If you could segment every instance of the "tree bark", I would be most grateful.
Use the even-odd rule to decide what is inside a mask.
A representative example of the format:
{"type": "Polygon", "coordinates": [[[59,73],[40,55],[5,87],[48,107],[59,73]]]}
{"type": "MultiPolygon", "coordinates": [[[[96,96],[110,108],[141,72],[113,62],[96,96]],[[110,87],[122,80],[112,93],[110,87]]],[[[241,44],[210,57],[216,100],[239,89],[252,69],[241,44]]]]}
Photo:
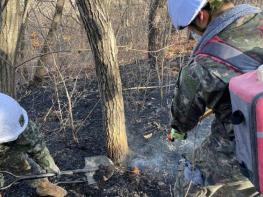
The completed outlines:
{"type": "Polygon", "coordinates": [[[20,33],[18,41],[18,55],[23,61],[24,57],[24,53],[23,53],[25,48],[26,42],[25,43],[26,37],[26,29],[28,20],[29,10],[32,3],[32,0],[25,0],[24,2],[23,13],[21,15],[22,18],[21,27],[20,33]]]}
{"type": "Polygon", "coordinates": [[[128,153],[128,147],[125,122],[123,98],[122,93],[122,86],[117,58],[117,50],[116,41],[110,21],[109,16],[105,8],[107,2],[99,0],[78,0],[77,2],[81,17],[84,24],[94,57],[96,66],[96,72],[98,80],[100,93],[102,101],[103,117],[103,124],[106,135],[106,144],[108,156],[115,162],[120,162],[124,160],[128,153]]]}
{"type": "MultiPolygon", "coordinates": [[[[25,0],[24,3],[23,10],[20,16],[22,19],[20,29],[19,37],[17,45],[18,45],[17,52],[17,62],[15,62],[16,66],[18,61],[23,61],[24,59],[25,52],[26,48],[26,32],[28,19],[30,8],[31,8],[32,0],[25,0]]],[[[29,79],[29,75],[28,70],[26,67],[22,67],[22,68],[20,73],[22,77],[23,77],[25,81],[28,81],[29,79]]]]}
{"type": "MultiPolygon", "coordinates": [[[[43,54],[47,53],[51,51],[52,45],[54,45],[55,39],[55,34],[57,30],[59,24],[61,23],[63,10],[65,2],[65,0],[57,0],[56,9],[55,13],[53,17],[52,23],[46,38],[42,49],[41,52],[43,54]]],[[[47,55],[43,56],[38,60],[37,67],[35,72],[34,81],[42,81],[47,74],[48,73],[46,68],[47,68],[49,64],[52,64],[49,61],[49,57],[50,56],[47,55]]]]}
{"type": "Polygon", "coordinates": [[[15,69],[14,65],[16,56],[17,45],[19,33],[19,1],[15,0],[11,0],[7,1],[1,1],[0,6],[2,11],[0,14],[0,51],[0,91],[5,93],[13,97],[17,96],[16,95],[15,78],[15,69]]]}
{"type": "Polygon", "coordinates": [[[148,41],[148,55],[150,63],[152,68],[156,68],[156,65],[161,64],[163,63],[165,51],[160,49],[162,49],[166,46],[169,34],[167,30],[170,26],[167,14],[166,0],[151,0],[150,7],[148,26],[149,26],[148,41]]]}

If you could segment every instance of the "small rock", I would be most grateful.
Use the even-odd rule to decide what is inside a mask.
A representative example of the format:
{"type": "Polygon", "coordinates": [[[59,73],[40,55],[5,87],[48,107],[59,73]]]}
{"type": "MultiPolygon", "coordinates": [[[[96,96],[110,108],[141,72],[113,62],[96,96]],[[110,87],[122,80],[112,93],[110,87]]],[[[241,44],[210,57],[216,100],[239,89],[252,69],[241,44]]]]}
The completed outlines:
{"type": "Polygon", "coordinates": [[[159,186],[164,186],[166,184],[164,182],[160,181],[157,183],[159,186]]]}

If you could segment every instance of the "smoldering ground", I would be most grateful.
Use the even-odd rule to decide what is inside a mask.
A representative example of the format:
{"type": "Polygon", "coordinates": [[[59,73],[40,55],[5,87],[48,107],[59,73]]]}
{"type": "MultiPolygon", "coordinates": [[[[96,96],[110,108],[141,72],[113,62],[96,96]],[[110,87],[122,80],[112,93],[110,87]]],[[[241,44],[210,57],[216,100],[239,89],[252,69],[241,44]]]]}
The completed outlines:
{"type": "MultiPolygon", "coordinates": [[[[205,137],[209,134],[211,128],[210,124],[213,117],[208,117],[210,118],[205,119],[200,123],[191,131],[189,132],[186,140],[180,141],[171,142],[167,139],[168,129],[168,125],[160,128],[158,128],[163,130],[156,130],[148,131],[145,136],[142,130],[141,135],[132,136],[134,135],[128,130],[129,141],[129,145],[132,152],[131,156],[128,161],[128,166],[138,168],[142,174],[146,175],[152,178],[162,177],[166,180],[168,180],[172,182],[175,181],[175,177],[177,170],[178,161],[182,158],[182,154],[187,154],[192,155],[194,149],[200,146],[205,137]]],[[[143,130],[143,128],[140,129],[143,130]]]]}
{"type": "MultiPolygon", "coordinates": [[[[127,161],[128,167],[120,170],[117,169],[113,176],[103,185],[99,188],[93,188],[86,184],[61,185],[69,191],[69,196],[171,196],[173,186],[175,182],[176,169],[180,154],[186,149],[192,149],[194,142],[194,135],[190,134],[187,140],[179,143],[175,142],[169,142],[167,139],[167,129],[169,128],[170,116],[169,104],[171,100],[173,86],[171,90],[164,95],[162,107],[160,104],[161,99],[159,89],[148,89],[137,91],[124,91],[126,122],[127,132],[130,150],[133,152],[127,161]],[[142,171],[138,176],[130,172],[130,168],[136,166],[142,171]],[[152,133],[151,137],[146,140],[144,136],[145,132],[147,134],[152,133]]],[[[64,170],[84,167],[84,158],[90,156],[106,154],[105,141],[105,134],[102,128],[101,105],[96,105],[99,97],[99,93],[89,94],[97,89],[97,84],[93,81],[89,83],[89,88],[87,88],[87,80],[78,80],[77,92],[81,93],[73,109],[76,123],[81,122],[89,114],[91,114],[83,126],[78,132],[79,144],[74,143],[72,139],[72,133],[70,129],[60,130],[60,125],[55,112],[56,107],[53,103],[52,89],[48,84],[42,88],[32,88],[25,94],[24,90],[21,90],[24,96],[21,100],[21,104],[27,109],[31,118],[36,121],[43,124],[41,128],[48,146],[59,167],[64,170]],[[53,105],[52,111],[47,118],[46,114],[53,105]]],[[[4,193],[6,197],[34,196],[35,192],[24,183],[12,188],[4,193]]],[[[138,70],[135,66],[125,67],[126,72],[121,75],[126,79],[123,87],[135,87],[139,86],[137,78],[128,76],[138,70]]],[[[196,142],[197,144],[209,129],[207,120],[204,120],[199,129],[196,142]]],[[[61,103],[66,103],[66,96],[62,93],[60,99],[61,103]]],[[[147,77],[147,69],[140,69],[145,72],[140,74],[147,77]]],[[[156,83],[150,83],[150,79],[145,81],[149,81],[150,85],[156,86],[156,83]]]]}

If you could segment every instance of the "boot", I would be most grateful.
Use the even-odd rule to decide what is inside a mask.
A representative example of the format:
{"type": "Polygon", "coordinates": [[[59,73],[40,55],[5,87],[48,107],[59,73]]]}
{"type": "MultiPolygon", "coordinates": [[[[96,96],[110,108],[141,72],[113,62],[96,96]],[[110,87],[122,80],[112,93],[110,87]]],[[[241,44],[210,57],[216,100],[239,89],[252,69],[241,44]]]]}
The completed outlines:
{"type": "Polygon", "coordinates": [[[39,196],[46,196],[59,197],[63,197],[67,195],[67,191],[60,187],[50,182],[46,179],[44,179],[40,181],[39,182],[36,188],[36,191],[39,196]]]}

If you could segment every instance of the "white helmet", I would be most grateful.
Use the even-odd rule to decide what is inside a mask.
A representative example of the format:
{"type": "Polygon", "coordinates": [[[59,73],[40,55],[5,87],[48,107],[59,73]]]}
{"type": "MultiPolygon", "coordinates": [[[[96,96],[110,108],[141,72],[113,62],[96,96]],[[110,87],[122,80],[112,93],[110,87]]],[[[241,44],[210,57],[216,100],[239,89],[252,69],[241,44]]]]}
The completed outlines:
{"type": "Polygon", "coordinates": [[[28,124],[28,116],[26,111],[19,105],[17,101],[16,101],[12,98],[4,94],[0,93],[0,144],[3,143],[10,142],[16,140],[21,133],[25,130],[28,124]],[[22,118],[24,119],[23,124],[22,126],[20,123],[20,119],[22,118]]]}
{"type": "Polygon", "coordinates": [[[209,0],[168,0],[168,11],[171,18],[172,22],[175,27],[175,28],[180,29],[181,27],[185,27],[189,25],[195,18],[201,9],[205,6],[208,1],[209,0]]]}

